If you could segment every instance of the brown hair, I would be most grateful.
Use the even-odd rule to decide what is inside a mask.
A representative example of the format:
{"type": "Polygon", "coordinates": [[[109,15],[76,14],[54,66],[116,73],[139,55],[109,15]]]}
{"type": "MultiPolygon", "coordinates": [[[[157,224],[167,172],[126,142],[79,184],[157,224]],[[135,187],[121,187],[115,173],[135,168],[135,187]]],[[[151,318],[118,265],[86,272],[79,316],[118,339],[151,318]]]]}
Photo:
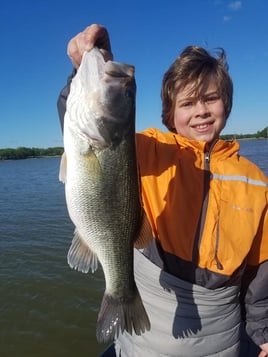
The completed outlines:
{"type": "Polygon", "coordinates": [[[175,100],[177,93],[185,88],[188,84],[195,83],[193,91],[199,93],[201,92],[208,79],[214,80],[220,96],[223,101],[225,110],[226,118],[227,119],[231,111],[232,106],[233,88],[232,80],[228,72],[228,65],[226,59],[225,51],[221,49],[215,58],[207,52],[204,48],[196,46],[187,46],[176,59],[164,75],[162,85],[161,95],[162,101],[162,122],[169,130],[175,132],[173,119],[175,100]]]}

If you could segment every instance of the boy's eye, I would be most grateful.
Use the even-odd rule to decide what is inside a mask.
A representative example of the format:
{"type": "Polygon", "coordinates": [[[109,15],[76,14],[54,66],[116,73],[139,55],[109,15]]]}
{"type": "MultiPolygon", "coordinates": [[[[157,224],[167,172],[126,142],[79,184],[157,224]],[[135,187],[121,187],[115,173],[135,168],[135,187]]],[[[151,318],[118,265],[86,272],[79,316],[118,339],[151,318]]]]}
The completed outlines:
{"type": "Polygon", "coordinates": [[[205,97],[205,102],[210,103],[215,103],[219,98],[219,96],[217,95],[212,95],[214,96],[210,96],[206,98],[205,97]]]}
{"type": "Polygon", "coordinates": [[[193,105],[194,104],[193,101],[188,100],[190,101],[185,101],[181,103],[181,107],[189,107],[193,105]]]}

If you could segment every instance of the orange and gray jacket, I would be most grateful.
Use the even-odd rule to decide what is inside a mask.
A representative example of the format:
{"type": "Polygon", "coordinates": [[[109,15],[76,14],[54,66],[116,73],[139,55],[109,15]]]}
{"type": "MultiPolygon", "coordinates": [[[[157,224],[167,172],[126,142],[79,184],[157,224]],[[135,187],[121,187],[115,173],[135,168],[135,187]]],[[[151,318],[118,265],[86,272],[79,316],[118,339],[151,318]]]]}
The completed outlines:
{"type": "MultiPolygon", "coordinates": [[[[151,224],[161,262],[154,261],[165,270],[180,278],[210,289],[242,284],[241,295],[244,302],[247,326],[247,330],[257,345],[268,341],[268,180],[264,173],[252,163],[239,155],[239,143],[217,140],[208,152],[205,143],[191,141],[172,133],[164,133],[155,129],[149,129],[137,135],[137,154],[142,186],[142,194],[144,207],[151,224]]],[[[147,250],[147,256],[153,255],[147,250]]]]}

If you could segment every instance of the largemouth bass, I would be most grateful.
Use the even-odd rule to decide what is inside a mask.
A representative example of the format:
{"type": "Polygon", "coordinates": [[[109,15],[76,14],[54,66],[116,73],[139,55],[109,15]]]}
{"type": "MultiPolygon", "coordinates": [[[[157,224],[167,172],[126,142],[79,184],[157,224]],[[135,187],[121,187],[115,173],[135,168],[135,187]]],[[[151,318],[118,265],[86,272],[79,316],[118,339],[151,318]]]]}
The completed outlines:
{"type": "Polygon", "coordinates": [[[90,270],[94,273],[100,261],[105,277],[106,287],[98,317],[96,335],[99,342],[104,342],[117,337],[120,331],[134,332],[139,335],[151,327],[134,279],[133,264],[133,243],[138,240],[142,242],[151,231],[142,208],[136,160],[135,141],[135,101],[136,89],[133,66],[111,61],[105,62],[100,52],[96,47],[89,52],[85,53],[76,75],[72,81],[64,121],[64,154],[61,161],[60,178],[65,184],[65,194],[69,215],[75,226],[75,234],[67,257],[69,265],[76,270],[86,273],[90,270]]]}

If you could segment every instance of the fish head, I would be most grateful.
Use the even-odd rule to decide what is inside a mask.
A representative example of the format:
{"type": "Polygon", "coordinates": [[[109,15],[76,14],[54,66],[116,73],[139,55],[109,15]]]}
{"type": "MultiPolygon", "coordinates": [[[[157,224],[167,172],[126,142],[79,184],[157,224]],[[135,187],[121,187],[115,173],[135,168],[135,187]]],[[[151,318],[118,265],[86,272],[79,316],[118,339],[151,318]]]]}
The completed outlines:
{"type": "Polygon", "coordinates": [[[106,147],[110,145],[114,145],[130,132],[135,126],[135,109],[136,87],[134,74],[135,70],[133,66],[117,62],[111,61],[105,62],[101,53],[96,47],[89,52],[84,53],[81,64],[76,75],[72,81],[70,93],[67,103],[67,110],[72,111],[68,117],[71,118],[73,130],[88,141],[92,147],[106,147]]]}
{"type": "Polygon", "coordinates": [[[134,67],[123,63],[109,61],[105,65],[105,69],[102,80],[101,93],[99,98],[101,103],[102,111],[100,116],[98,119],[98,127],[101,134],[107,143],[110,143],[114,144],[127,136],[131,132],[135,131],[135,109],[136,85],[134,75],[134,67]]]}

